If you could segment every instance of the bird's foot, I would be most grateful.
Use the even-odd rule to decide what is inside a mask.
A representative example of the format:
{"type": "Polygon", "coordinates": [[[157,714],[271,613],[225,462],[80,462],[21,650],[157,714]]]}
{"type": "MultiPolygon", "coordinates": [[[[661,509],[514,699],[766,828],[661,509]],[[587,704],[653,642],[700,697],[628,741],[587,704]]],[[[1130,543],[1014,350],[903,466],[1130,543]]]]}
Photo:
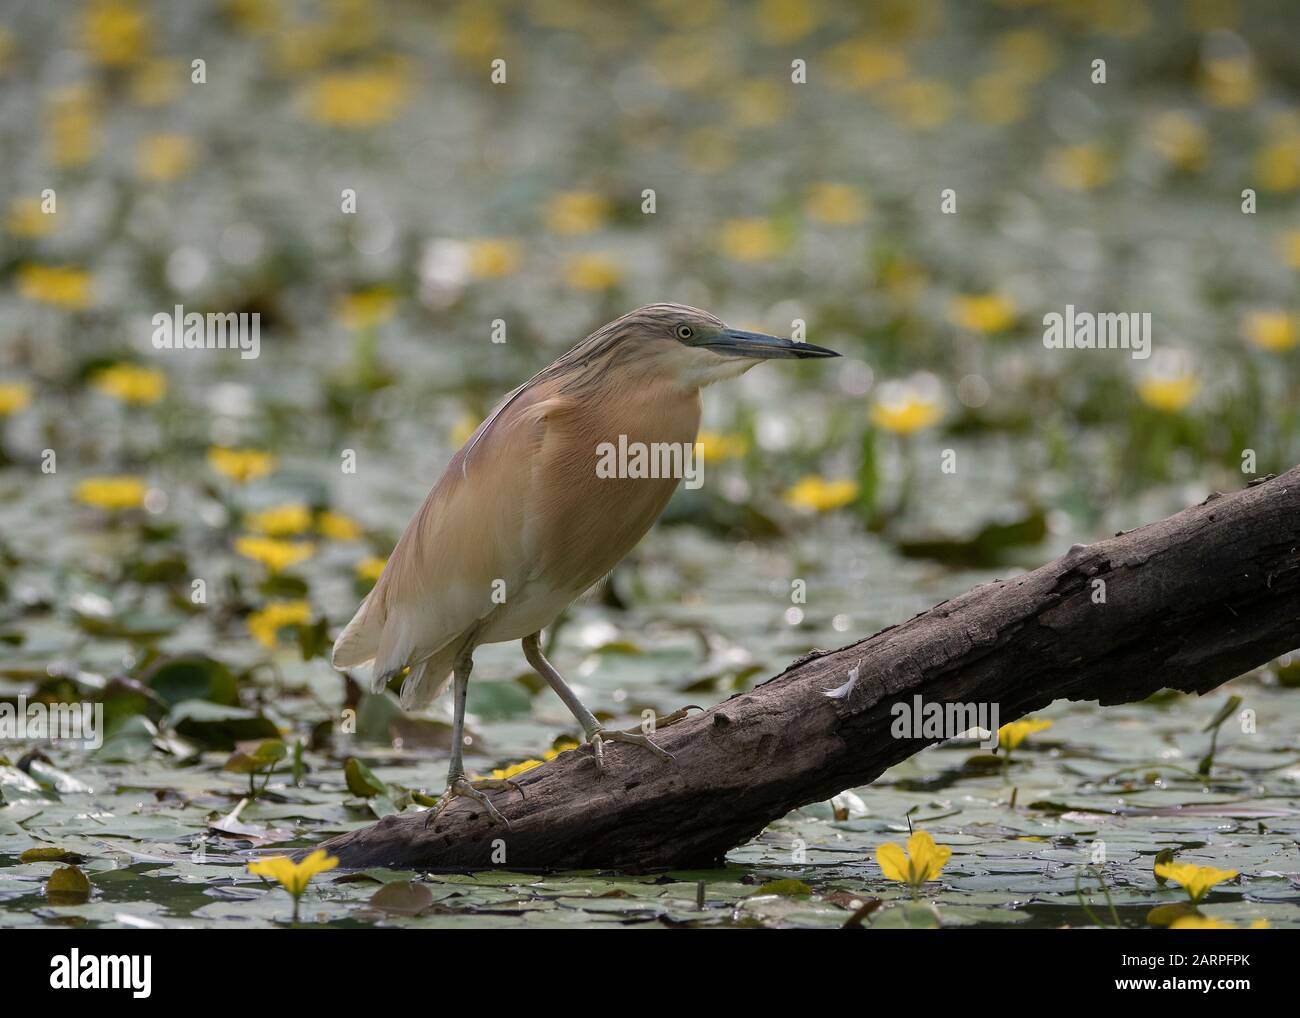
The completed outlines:
{"type": "Polygon", "coordinates": [[[507,830],[511,830],[511,825],[491,802],[481,789],[491,789],[512,788],[524,798],[524,792],[518,784],[508,779],[477,779],[471,782],[463,774],[451,777],[446,789],[439,798],[437,804],[428,810],[424,826],[426,830],[456,797],[470,798],[482,805],[493,822],[504,826],[507,830]]]}
{"type": "Polygon", "coordinates": [[[597,728],[588,735],[587,742],[592,748],[597,769],[599,773],[604,773],[604,742],[620,742],[640,746],[649,750],[666,761],[673,761],[673,756],[652,741],[648,736],[635,732],[597,728]]]}

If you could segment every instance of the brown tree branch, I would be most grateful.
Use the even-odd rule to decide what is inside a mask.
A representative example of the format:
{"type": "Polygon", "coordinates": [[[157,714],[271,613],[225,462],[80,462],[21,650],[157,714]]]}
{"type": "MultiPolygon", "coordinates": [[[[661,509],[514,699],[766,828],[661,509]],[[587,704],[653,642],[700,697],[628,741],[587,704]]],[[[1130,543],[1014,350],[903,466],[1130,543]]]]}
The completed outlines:
{"type": "Polygon", "coordinates": [[[527,799],[508,789],[491,794],[512,828],[493,827],[478,804],[458,799],[427,830],[423,814],[389,816],[376,825],[331,839],[322,846],[348,867],[389,866],[427,870],[601,868],[628,870],[711,865],[790,810],[865,783],[935,740],[891,738],[892,705],[920,694],[926,702],[997,703],[1003,724],[1062,698],[1112,704],[1139,700],[1165,687],[1200,694],[1300,645],[1300,466],[1279,477],[1210,500],[1161,521],[1092,545],[1080,547],[1030,573],[986,584],[850,646],[800,659],[773,679],[658,733],[657,740],[676,757],[668,764],[635,746],[609,745],[606,774],[598,777],[587,749],[571,752],[518,777],[527,799]],[[825,692],[844,685],[860,661],[858,679],[846,697],[830,698],[825,692]],[[1105,603],[1098,603],[1096,581],[1104,581],[1105,603]]]}

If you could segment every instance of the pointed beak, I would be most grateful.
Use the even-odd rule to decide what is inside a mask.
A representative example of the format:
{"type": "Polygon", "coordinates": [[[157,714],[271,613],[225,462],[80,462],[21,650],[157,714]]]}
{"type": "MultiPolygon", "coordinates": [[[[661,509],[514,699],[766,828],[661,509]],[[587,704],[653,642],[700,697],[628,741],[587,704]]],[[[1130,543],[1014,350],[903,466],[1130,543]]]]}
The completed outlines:
{"type": "Polygon", "coordinates": [[[715,339],[700,345],[721,355],[759,359],[839,357],[837,352],[815,345],[769,335],[725,328],[715,339]]]}

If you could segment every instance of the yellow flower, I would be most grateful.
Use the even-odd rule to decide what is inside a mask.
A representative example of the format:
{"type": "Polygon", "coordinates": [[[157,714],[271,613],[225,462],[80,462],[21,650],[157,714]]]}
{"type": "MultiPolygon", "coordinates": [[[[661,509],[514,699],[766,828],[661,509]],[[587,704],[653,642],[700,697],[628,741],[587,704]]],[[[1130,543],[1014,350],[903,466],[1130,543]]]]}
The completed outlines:
{"type": "Polygon", "coordinates": [[[715,463],[744,456],[749,448],[749,439],[742,433],[727,434],[705,431],[699,433],[696,440],[700,454],[706,462],[715,463]]]}
{"type": "Polygon", "coordinates": [[[1198,121],[1181,112],[1166,112],[1156,119],[1152,131],[1152,141],[1157,151],[1170,163],[1185,171],[1193,172],[1201,169],[1205,164],[1209,140],[1208,132],[1198,121]]]}
{"type": "Polygon", "coordinates": [[[133,72],[130,83],[130,94],[132,101],[139,105],[148,107],[159,106],[170,102],[179,94],[183,79],[182,65],[178,61],[162,59],[149,59],[133,72]]]}
{"type": "Polygon", "coordinates": [[[45,213],[42,209],[42,201],[34,197],[16,197],[10,203],[6,226],[7,231],[13,236],[27,239],[31,239],[47,235],[55,228],[57,216],[52,213],[45,213]]]}
{"type": "Polygon", "coordinates": [[[819,222],[834,225],[851,225],[859,223],[866,217],[867,205],[860,191],[848,185],[830,182],[821,182],[811,187],[805,202],[805,207],[810,217],[819,222]]]}
{"type": "Polygon", "coordinates": [[[493,56],[501,52],[503,33],[501,16],[499,12],[485,5],[477,3],[460,3],[453,14],[450,27],[451,49],[460,58],[468,63],[480,61],[484,63],[493,56]]]}
{"type": "Polygon", "coordinates": [[[602,195],[592,192],[562,192],[553,196],[548,203],[545,212],[545,219],[548,230],[562,234],[579,234],[594,231],[604,224],[608,215],[609,201],[602,195]]]}
{"type": "Polygon", "coordinates": [[[1007,72],[980,76],[972,82],[970,92],[971,108],[977,118],[984,122],[997,126],[1003,126],[1017,122],[1025,116],[1027,108],[1024,83],[1022,79],[1007,72]]]}
{"type": "Polygon", "coordinates": [[[318,874],[334,869],[339,863],[338,858],[330,856],[322,849],[317,849],[307,856],[300,862],[295,862],[287,856],[275,856],[259,860],[248,864],[249,872],[275,880],[296,898],[303,894],[312,878],[318,874]]]}
{"type": "Polygon", "coordinates": [[[1261,186],[1267,191],[1286,192],[1300,187],[1300,134],[1285,136],[1261,148],[1256,154],[1254,162],[1255,174],[1261,186]]]}
{"type": "Polygon", "coordinates": [[[75,499],[84,504],[109,511],[120,511],[136,508],[143,504],[146,488],[144,482],[138,478],[129,476],[91,477],[79,483],[75,492],[75,499]]]}
{"type": "Polygon", "coordinates": [[[1170,925],[1169,929],[1234,929],[1239,928],[1232,924],[1205,916],[1199,915],[1186,915],[1174,920],[1170,925]]]}
{"type": "Polygon", "coordinates": [[[396,311],[396,298],[391,288],[377,286],[349,294],[340,301],[338,311],[339,317],[348,328],[360,330],[376,326],[389,320],[396,311]]]}
{"type": "Polygon", "coordinates": [[[1087,143],[1055,148],[1049,152],[1047,166],[1049,177],[1059,186],[1069,190],[1088,191],[1104,185],[1111,177],[1111,161],[1105,151],[1097,145],[1087,143]]]}
{"type": "Polygon", "coordinates": [[[1199,902],[1214,885],[1238,877],[1238,870],[1224,870],[1187,863],[1157,863],[1154,867],[1155,875],[1180,885],[1187,891],[1193,904],[1199,902]]]}
{"type": "Polygon", "coordinates": [[[81,166],[93,159],[100,149],[99,114],[96,95],[88,86],[73,85],[59,90],[52,94],[48,104],[50,158],[57,166],[81,166]]]}
{"type": "Polygon", "coordinates": [[[1141,378],[1137,384],[1137,392],[1142,401],[1154,408],[1163,412],[1174,413],[1181,411],[1189,404],[1199,390],[1200,386],[1196,378],[1190,374],[1170,375],[1172,376],[1152,375],[1141,378]]]}
{"type": "Polygon", "coordinates": [[[468,272],[474,278],[497,278],[512,274],[517,270],[520,260],[520,246],[517,241],[495,238],[484,238],[470,241],[468,245],[468,272]]]}
{"type": "Polygon", "coordinates": [[[886,96],[886,100],[895,113],[910,127],[920,132],[941,126],[949,119],[954,102],[951,88],[939,79],[929,78],[917,78],[901,81],[889,87],[886,96]]]}
{"type": "Polygon", "coordinates": [[[891,842],[880,845],[876,853],[876,859],[886,879],[906,883],[915,890],[926,882],[938,879],[951,854],[951,847],[937,846],[929,832],[916,831],[908,839],[906,854],[900,845],[891,842]]]}
{"type": "Polygon", "coordinates": [[[481,423],[481,419],[474,414],[463,414],[450,433],[450,443],[458,448],[468,442],[481,423]]]}
{"type": "Polygon", "coordinates": [[[346,542],[358,539],[362,533],[362,527],[358,522],[345,515],[324,509],[316,515],[316,530],[327,539],[346,542]]]}
{"type": "Polygon", "coordinates": [[[155,134],[142,139],[136,149],[136,173],[143,179],[162,182],[175,180],[189,173],[193,166],[195,158],[194,144],[189,137],[177,134],[155,134]]]}
{"type": "Polygon", "coordinates": [[[608,290],[618,285],[622,278],[622,271],[618,264],[606,255],[590,253],[569,256],[566,260],[563,267],[563,277],[566,284],[573,289],[592,291],[608,290]]]}
{"type": "Polygon", "coordinates": [[[251,481],[271,473],[277,463],[274,455],[268,452],[251,449],[238,449],[219,447],[211,447],[208,452],[208,462],[215,470],[241,484],[251,481]]]}
{"type": "Polygon", "coordinates": [[[310,542],[294,542],[262,537],[245,536],[237,539],[235,543],[235,549],[239,554],[262,564],[272,573],[278,573],[291,566],[310,558],[315,552],[315,545],[310,542]]]}
{"type": "Polygon", "coordinates": [[[1283,259],[1291,268],[1300,270],[1300,229],[1288,231],[1280,236],[1278,242],[1278,249],[1283,259]]]}
{"type": "Polygon", "coordinates": [[[108,366],[96,374],[92,382],[94,387],[126,403],[139,404],[151,404],[159,401],[166,392],[166,378],[162,371],[140,367],[126,362],[108,366]]]}
{"type": "Polygon", "coordinates": [[[372,582],[377,582],[381,575],[388,559],[370,556],[361,560],[356,567],[356,573],[359,578],[372,582]]]}
{"type": "Polygon", "coordinates": [[[507,767],[494,769],[491,775],[492,779],[501,780],[508,779],[542,765],[543,760],[531,759],[508,765],[507,767]]]}
{"type": "Polygon", "coordinates": [[[999,746],[1008,752],[1016,748],[1030,735],[1047,729],[1053,726],[1053,721],[1044,719],[1022,719],[1000,727],[998,731],[998,738],[999,746]]]}
{"type": "Polygon", "coordinates": [[[121,67],[135,63],[144,57],[150,43],[150,30],[145,14],[133,3],[122,0],[92,0],[82,18],[81,29],[81,43],[93,60],[106,66],[121,67]]]}
{"type": "Polygon", "coordinates": [[[1210,59],[1202,66],[1200,86],[1204,97],[1210,105],[1223,109],[1239,109],[1250,104],[1257,94],[1257,84],[1252,63],[1248,56],[1210,59]]]}
{"type": "Polygon", "coordinates": [[[1247,315],[1244,322],[1244,331],[1247,339],[1254,345],[1264,350],[1277,353],[1287,351],[1296,347],[1298,339],[1296,317],[1285,312],[1277,311],[1254,311],[1247,315]]]}
{"type": "Polygon", "coordinates": [[[844,506],[854,501],[858,494],[858,486],[856,482],[847,479],[830,481],[814,475],[804,477],[785,493],[784,500],[793,507],[810,512],[825,512],[844,506]]]}
{"type": "Polygon", "coordinates": [[[1058,61],[1057,47],[1048,36],[1040,30],[1032,28],[1023,28],[1005,32],[996,41],[996,57],[1000,73],[1015,77],[1025,83],[1039,80],[1048,74],[1058,61]]]}
{"type": "Polygon", "coordinates": [[[289,503],[248,514],[245,521],[247,528],[257,533],[273,537],[283,537],[299,534],[305,531],[311,526],[312,520],[311,514],[305,505],[298,503],[289,503]]]}
{"type": "Polygon", "coordinates": [[[882,430],[901,435],[911,434],[935,425],[943,417],[943,406],[938,389],[938,382],[927,376],[919,376],[913,380],[888,382],[881,385],[870,407],[869,416],[871,423],[882,430]]]}
{"type": "Polygon", "coordinates": [[[908,68],[906,56],[900,48],[884,44],[869,36],[838,44],[827,52],[827,60],[834,82],[842,87],[854,90],[866,90],[903,77],[908,68]]]}
{"type": "Polygon", "coordinates": [[[563,752],[576,747],[578,744],[574,741],[567,739],[558,746],[547,750],[543,754],[541,759],[531,759],[512,764],[504,768],[495,769],[490,776],[494,779],[501,780],[511,778],[519,774],[530,770],[554,759],[563,752]]]}
{"type": "Polygon", "coordinates": [[[306,92],[306,110],[308,118],[323,124],[351,129],[368,128],[394,119],[407,99],[408,87],[405,66],[400,62],[394,62],[355,70],[330,72],[318,78],[309,85],[306,92]]]}
{"type": "Polygon", "coordinates": [[[269,649],[276,647],[279,631],[284,627],[294,625],[305,625],[310,622],[311,612],[309,604],[304,600],[283,600],[270,602],[261,609],[249,614],[246,623],[251,635],[260,643],[269,649]]]}
{"type": "Polygon", "coordinates": [[[953,300],[950,319],[961,328],[986,334],[1004,331],[1015,322],[1017,309],[1013,301],[1007,296],[996,293],[974,295],[960,295],[953,300]]]}
{"type": "Polygon", "coordinates": [[[769,220],[761,218],[730,219],[722,224],[719,237],[719,245],[723,254],[740,261],[758,261],[772,258],[779,254],[783,245],[776,229],[769,220]]]}
{"type": "Polygon", "coordinates": [[[18,271],[18,289],[23,296],[32,300],[52,305],[76,309],[86,308],[91,303],[92,277],[88,272],[77,268],[34,264],[21,265],[18,271]]]}
{"type": "Polygon", "coordinates": [[[786,112],[789,90],[777,82],[765,78],[739,82],[729,94],[734,119],[739,126],[749,128],[758,128],[770,126],[778,122],[786,112]]]}
{"type": "Polygon", "coordinates": [[[804,38],[816,27],[818,19],[817,4],[812,0],[759,0],[755,11],[759,38],[770,45],[783,45],[804,38]]]}
{"type": "Polygon", "coordinates": [[[31,386],[26,383],[21,382],[17,383],[0,383],[0,418],[9,416],[26,408],[31,403],[31,386]]]}

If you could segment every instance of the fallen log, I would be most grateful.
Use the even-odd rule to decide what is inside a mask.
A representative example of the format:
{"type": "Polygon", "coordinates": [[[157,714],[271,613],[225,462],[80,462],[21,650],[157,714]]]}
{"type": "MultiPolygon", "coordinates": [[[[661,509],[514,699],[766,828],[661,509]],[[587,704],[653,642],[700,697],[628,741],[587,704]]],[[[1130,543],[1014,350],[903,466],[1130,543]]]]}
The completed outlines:
{"type": "Polygon", "coordinates": [[[424,814],[393,815],[372,826],[330,839],[322,846],[349,868],[384,866],[430,870],[603,868],[629,871],[710,866],[790,810],[872,781],[884,770],[939,739],[891,737],[892,706],[920,694],[927,703],[996,704],[1003,724],[1062,698],[1116,704],[1142,699],[1163,688],[1202,693],[1300,645],[1300,471],[1299,467],[1231,494],[1218,494],[1165,520],[1069,552],[1033,572],[985,584],[895,626],[832,652],[818,652],[800,659],[775,678],[657,733],[656,740],[676,758],[668,764],[632,745],[609,745],[605,776],[598,776],[588,749],[570,752],[517,778],[526,798],[511,790],[490,793],[511,827],[494,826],[478,803],[458,799],[426,829],[424,814]]]}

